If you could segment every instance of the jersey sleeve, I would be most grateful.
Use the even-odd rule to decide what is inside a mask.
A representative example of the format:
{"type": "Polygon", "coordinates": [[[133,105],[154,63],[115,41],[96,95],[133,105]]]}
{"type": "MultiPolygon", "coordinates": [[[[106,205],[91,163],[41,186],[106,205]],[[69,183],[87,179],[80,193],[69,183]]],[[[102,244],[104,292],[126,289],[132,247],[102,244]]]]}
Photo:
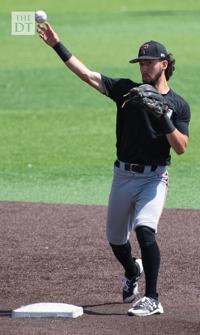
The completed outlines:
{"type": "Polygon", "coordinates": [[[104,94],[108,97],[115,101],[116,101],[118,97],[117,96],[117,89],[118,83],[120,79],[117,78],[115,79],[102,75],[101,76],[103,85],[105,93],[104,94]]]}
{"type": "Polygon", "coordinates": [[[184,101],[179,107],[180,111],[179,112],[176,116],[174,122],[175,127],[182,133],[185,135],[189,136],[189,124],[191,116],[190,108],[188,104],[184,101]]]}
{"type": "Polygon", "coordinates": [[[129,79],[123,78],[112,78],[105,76],[101,74],[102,82],[104,89],[105,95],[110,98],[118,104],[116,105],[120,105],[123,103],[124,99],[124,95],[127,94],[130,89],[135,86],[136,86],[140,85],[136,83],[129,79]]]}

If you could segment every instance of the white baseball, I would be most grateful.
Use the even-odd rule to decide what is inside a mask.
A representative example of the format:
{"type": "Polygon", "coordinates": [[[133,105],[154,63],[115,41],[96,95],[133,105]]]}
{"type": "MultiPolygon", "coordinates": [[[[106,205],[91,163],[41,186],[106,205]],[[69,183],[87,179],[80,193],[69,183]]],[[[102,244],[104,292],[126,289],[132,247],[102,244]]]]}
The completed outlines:
{"type": "Polygon", "coordinates": [[[39,10],[35,12],[35,21],[38,23],[45,23],[43,22],[47,21],[47,15],[44,11],[40,10],[39,10]]]}

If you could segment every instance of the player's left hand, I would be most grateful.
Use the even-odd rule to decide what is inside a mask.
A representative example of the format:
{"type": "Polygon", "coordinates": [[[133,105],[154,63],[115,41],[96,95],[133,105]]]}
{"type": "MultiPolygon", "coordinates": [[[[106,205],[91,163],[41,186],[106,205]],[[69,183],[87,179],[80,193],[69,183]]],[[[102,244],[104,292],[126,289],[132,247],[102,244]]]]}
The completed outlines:
{"type": "Polygon", "coordinates": [[[133,102],[138,103],[149,113],[153,115],[158,118],[162,116],[167,112],[169,108],[166,102],[165,103],[165,98],[152,86],[148,84],[144,84],[137,87],[132,88],[124,97],[127,98],[127,99],[123,105],[124,106],[126,102],[130,101],[133,102]]]}

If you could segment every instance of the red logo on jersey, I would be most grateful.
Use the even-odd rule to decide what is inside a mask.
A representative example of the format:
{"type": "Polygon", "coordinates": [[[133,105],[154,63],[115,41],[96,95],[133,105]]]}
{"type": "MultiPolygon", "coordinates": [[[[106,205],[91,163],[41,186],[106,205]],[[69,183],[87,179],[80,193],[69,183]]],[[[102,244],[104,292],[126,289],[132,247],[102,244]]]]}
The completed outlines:
{"type": "Polygon", "coordinates": [[[145,55],[146,51],[147,48],[148,50],[149,44],[145,44],[143,45],[142,45],[140,49],[140,53],[141,55],[145,55]]]}

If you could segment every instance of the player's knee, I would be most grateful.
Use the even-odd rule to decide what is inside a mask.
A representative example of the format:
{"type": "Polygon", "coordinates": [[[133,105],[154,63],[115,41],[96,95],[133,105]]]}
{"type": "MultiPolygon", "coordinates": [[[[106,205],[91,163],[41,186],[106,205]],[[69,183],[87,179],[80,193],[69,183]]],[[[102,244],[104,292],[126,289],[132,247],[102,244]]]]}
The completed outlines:
{"type": "Polygon", "coordinates": [[[143,248],[151,246],[155,243],[156,243],[155,235],[155,231],[149,227],[145,226],[141,226],[136,229],[136,233],[137,239],[141,248],[143,248]]]}

